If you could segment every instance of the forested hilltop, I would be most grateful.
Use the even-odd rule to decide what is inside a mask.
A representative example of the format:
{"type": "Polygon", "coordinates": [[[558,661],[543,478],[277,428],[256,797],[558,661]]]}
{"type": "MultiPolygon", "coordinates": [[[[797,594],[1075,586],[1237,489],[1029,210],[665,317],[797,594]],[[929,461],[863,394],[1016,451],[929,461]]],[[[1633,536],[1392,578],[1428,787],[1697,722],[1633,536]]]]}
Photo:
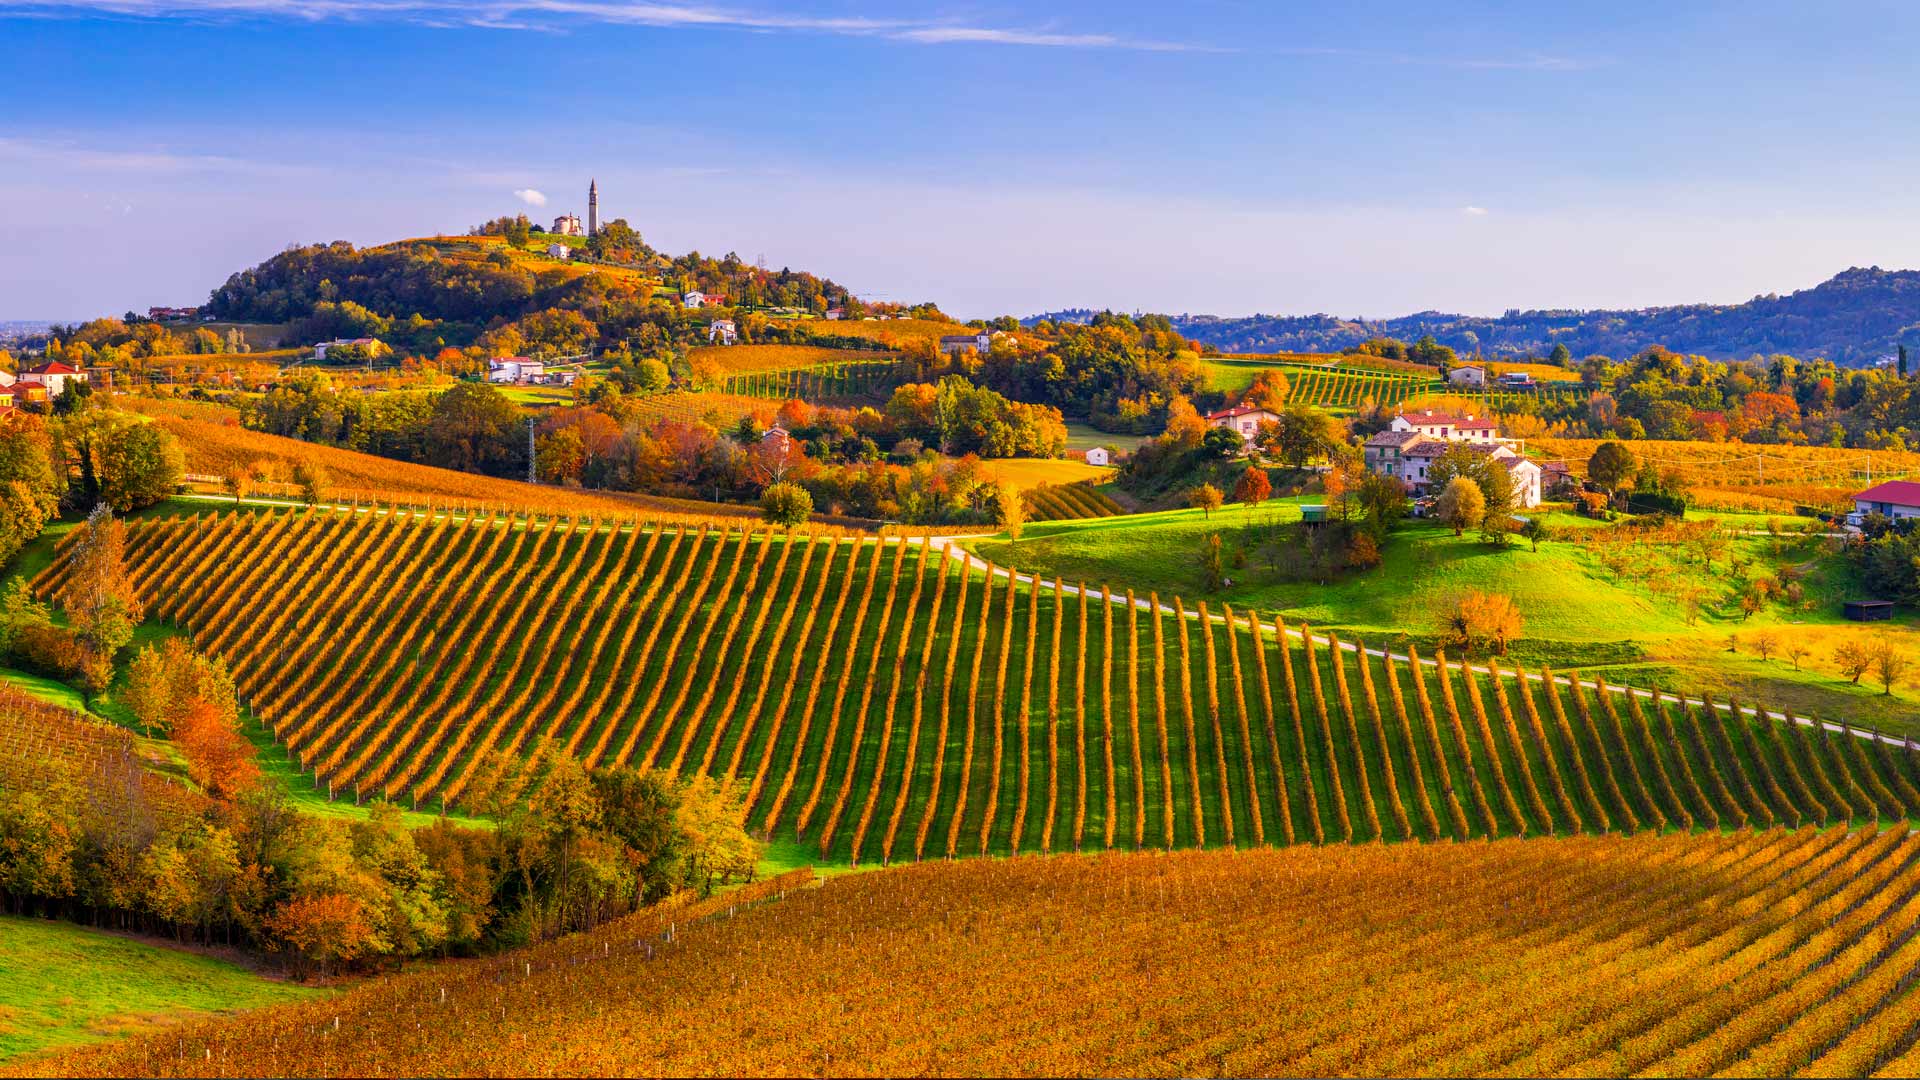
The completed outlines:
{"type": "MultiPolygon", "coordinates": [[[[1682,353],[1727,360],[1782,353],[1803,357],[1824,357],[1849,366],[1865,366],[1894,353],[1898,345],[1920,346],[1920,271],[1850,268],[1822,284],[1783,296],[1767,294],[1736,305],[1700,304],[1630,310],[1511,310],[1498,317],[1479,317],[1430,311],[1384,320],[1348,319],[1322,314],[1303,316],[1256,315],[1237,319],[1202,314],[1174,316],[1172,325],[1186,337],[1231,352],[1340,352],[1378,336],[1411,341],[1428,335],[1465,354],[1546,356],[1558,343],[1575,355],[1629,356],[1655,344],[1682,353]]],[[[1091,312],[1058,312],[1036,318],[1081,321],[1091,312]]]]}

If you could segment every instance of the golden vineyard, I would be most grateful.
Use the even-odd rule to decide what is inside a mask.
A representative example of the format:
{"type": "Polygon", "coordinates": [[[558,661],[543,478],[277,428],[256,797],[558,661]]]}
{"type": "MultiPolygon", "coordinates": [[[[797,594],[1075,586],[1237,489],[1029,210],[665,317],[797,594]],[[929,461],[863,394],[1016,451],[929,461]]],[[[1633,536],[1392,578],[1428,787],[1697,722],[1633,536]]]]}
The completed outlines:
{"type": "MultiPolygon", "coordinates": [[[[1904,745],[1661,694],[1649,697],[1542,672],[1483,669],[1386,656],[1262,615],[1050,582],[1022,583],[917,541],[794,537],[747,527],[645,525],[317,510],[134,521],[127,544],[134,585],[152,612],[189,629],[198,646],[229,661],[247,703],[318,785],[339,797],[472,806],[531,759],[563,753],[589,764],[708,774],[737,784],[756,832],[795,839],[837,862],[1097,848],[1247,846],[1340,840],[1432,839],[1862,822],[1920,813],[1920,776],[1904,745]]],[[[35,583],[44,595],[59,590],[60,560],[35,583]]]]}
{"type": "Polygon", "coordinates": [[[1804,829],[1495,842],[929,863],[800,889],[808,870],[692,906],[643,913],[599,930],[492,960],[381,979],[336,998],[186,1028],[34,1065],[44,1075],[1301,1075],[1912,1075],[1920,1059],[1920,997],[1909,989],[1920,969],[1920,902],[1911,886],[1920,840],[1904,824],[1885,830],[1804,829]]]}

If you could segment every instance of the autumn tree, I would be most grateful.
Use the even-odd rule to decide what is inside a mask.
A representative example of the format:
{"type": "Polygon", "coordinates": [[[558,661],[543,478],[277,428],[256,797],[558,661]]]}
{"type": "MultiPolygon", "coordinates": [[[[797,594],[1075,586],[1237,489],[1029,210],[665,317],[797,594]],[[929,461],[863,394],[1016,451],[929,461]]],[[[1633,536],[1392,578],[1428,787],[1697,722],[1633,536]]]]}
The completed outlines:
{"type": "Polygon", "coordinates": [[[1246,403],[1278,414],[1284,407],[1290,392],[1289,384],[1284,373],[1277,369],[1264,369],[1257,372],[1242,398],[1246,403]]]}
{"type": "Polygon", "coordinates": [[[326,499],[330,483],[329,475],[324,466],[310,460],[301,460],[295,464],[292,475],[293,481],[299,489],[303,500],[309,506],[314,506],[326,499]]]}
{"type": "Polygon", "coordinates": [[[1257,506],[1271,496],[1272,485],[1268,475],[1264,469],[1251,465],[1241,473],[1235,484],[1233,495],[1236,501],[1251,507],[1257,506]]]}
{"type": "Polygon", "coordinates": [[[1848,640],[1841,643],[1835,650],[1834,657],[1837,667],[1856,686],[1873,665],[1872,650],[1863,642],[1856,640],[1848,640]]]}
{"type": "Polygon", "coordinates": [[[290,956],[295,977],[303,980],[315,972],[326,976],[338,965],[351,962],[370,952],[375,944],[374,927],[363,904],[354,897],[337,891],[318,895],[294,897],[283,904],[268,917],[264,928],[272,946],[290,956]]]}
{"type": "Polygon", "coordinates": [[[1456,599],[1447,615],[1445,625],[1448,643],[1473,651],[1486,648],[1499,655],[1505,655],[1509,645],[1522,634],[1523,620],[1518,607],[1511,598],[1501,594],[1472,591],[1456,599]]]}
{"type": "Polygon", "coordinates": [[[1187,491],[1188,506],[1203,509],[1203,516],[1210,519],[1211,512],[1220,508],[1224,501],[1222,492],[1211,483],[1203,483],[1187,491]]]}
{"type": "Polygon", "coordinates": [[[1016,486],[1002,481],[998,486],[996,501],[996,522],[1012,541],[1019,541],[1027,517],[1027,509],[1024,493],[1016,486]]]}
{"type": "Polygon", "coordinates": [[[1904,678],[1911,666],[1911,657],[1903,651],[1891,636],[1880,636],[1867,647],[1875,679],[1883,684],[1883,694],[1890,695],[1893,686],[1904,678]]]}
{"type": "Polygon", "coordinates": [[[89,693],[102,692],[111,680],[113,660],[118,650],[132,640],[134,630],[144,612],[129,578],[125,562],[125,527],[104,503],[96,507],[77,531],[69,556],[69,574],[61,594],[61,604],[85,653],[82,678],[89,693]]]}
{"type": "Polygon", "coordinates": [[[1435,504],[1435,513],[1437,518],[1453,529],[1455,537],[1461,536],[1465,529],[1478,526],[1486,517],[1486,501],[1478,485],[1468,478],[1455,476],[1445,487],[1435,504]]]}
{"type": "Polygon", "coordinates": [[[1218,533],[1210,533],[1203,538],[1197,551],[1196,560],[1203,592],[1216,593],[1226,585],[1226,563],[1222,540],[1218,533]]]}
{"type": "Polygon", "coordinates": [[[1780,641],[1778,636],[1772,631],[1763,630],[1750,636],[1748,644],[1752,652],[1763,661],[1770,660],[1780,649],[1780,641]]]}

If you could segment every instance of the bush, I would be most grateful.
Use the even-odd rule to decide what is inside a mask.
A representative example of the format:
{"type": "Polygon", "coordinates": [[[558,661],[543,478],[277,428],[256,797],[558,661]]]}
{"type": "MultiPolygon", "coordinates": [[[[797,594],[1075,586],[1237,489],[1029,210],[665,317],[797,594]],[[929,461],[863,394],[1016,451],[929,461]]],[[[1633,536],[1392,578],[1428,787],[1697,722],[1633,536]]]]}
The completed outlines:
{"type": "Polygon", "coordinates": [[[813,511],[813,500],[807,490],[797,484],[783,481],[768,486],[762,493],[760,503],[762,516],[765,521],[791,529],[806,522],[813,511]]]}

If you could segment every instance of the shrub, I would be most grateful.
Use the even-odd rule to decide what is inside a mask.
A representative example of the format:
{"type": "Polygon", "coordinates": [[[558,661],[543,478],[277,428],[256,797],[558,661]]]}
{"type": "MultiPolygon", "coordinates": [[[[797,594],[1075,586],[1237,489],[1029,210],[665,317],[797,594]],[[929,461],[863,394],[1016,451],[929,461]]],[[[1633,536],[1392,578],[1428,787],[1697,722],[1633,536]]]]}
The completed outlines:
{"type": "Polygon", "coordinates": [[[803,488],[791,482],[780,482],[768,486],[763,492],[760,501],[762,518],[769,523],[791,529],[806,522],[813,511],[813,497],[803,488]]]}

